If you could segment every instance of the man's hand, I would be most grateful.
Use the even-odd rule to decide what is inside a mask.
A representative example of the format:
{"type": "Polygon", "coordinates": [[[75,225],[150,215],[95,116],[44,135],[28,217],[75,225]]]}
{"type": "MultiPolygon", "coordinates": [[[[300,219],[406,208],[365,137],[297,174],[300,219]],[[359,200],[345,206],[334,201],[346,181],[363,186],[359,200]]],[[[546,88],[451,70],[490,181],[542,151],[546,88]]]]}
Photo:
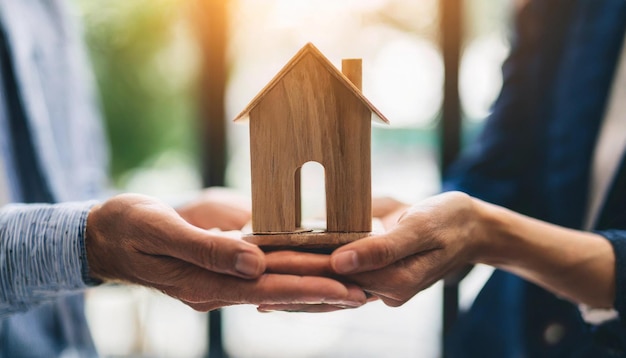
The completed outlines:
{"type": "Polygon", "coordinates": [[[94,207],[88,216],[86,246],[91,277],[105,281],[118,281],[134,283],[155,288],[182,301],[197,310],[206,311],[233,304],[248,303],[259,305],[266,304],[291,304],[300,303],[313,304],[328,303],[346,307],[355,307],[365,303],[365,293],[354,286],[346,285],[329,278],[264,273],[266,266],[264,253],[257,247],[243,241],[203,230],[186,222],[175,210],[148,197],[136,195],[120,195],[109,200],[102,205],[94,207]]]}
{"type": "Polygon", "coordinates": [[[208,229],[217,228],[224,231],[237,230],[241,230],[251,219],[251,204],[249,199],[238,194],[235,191],[225,188],[212,187],[214,188],[205,189],[199,197],[192,201],[176,209],[176,210],[181,217],[194,226],[204,229],[208,229]]]}

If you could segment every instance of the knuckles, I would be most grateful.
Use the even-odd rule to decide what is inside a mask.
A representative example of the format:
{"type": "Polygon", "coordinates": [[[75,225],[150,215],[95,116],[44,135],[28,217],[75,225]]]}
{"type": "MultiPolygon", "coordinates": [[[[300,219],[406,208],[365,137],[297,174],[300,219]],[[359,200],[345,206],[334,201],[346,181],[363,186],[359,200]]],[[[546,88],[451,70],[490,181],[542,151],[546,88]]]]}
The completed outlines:
{"type": "Polygon", "coordinates": [[[198,253],[201,261],[205,268],[212,268],[216,266],[218,255],[218,249],[216,244],[214,240],[210,240],[203,241],[202,245],[200,245],[195,249],[198,250],[198,253]]]}
{"type": "Polygon", "coordinates": [[[368,254],[370,262],[369,263],[374,266],[386,265],[395,261],[396,259],[395,250],[393,249],[393,245],[389,240],[385,239],[377,239],[371,243],[368,254]]]}

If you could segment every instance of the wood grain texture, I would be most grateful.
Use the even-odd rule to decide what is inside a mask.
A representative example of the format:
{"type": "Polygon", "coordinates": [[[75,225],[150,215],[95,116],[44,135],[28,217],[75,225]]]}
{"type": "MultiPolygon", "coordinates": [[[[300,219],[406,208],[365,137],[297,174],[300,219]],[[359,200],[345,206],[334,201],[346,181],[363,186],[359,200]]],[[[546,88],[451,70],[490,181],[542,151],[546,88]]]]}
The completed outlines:
{"type": "Polygon", "coordinates": [[[321,251],[331,251],[341,246],[357,240],[377,234],[370,232],[355,232],[345,233],[317,231],[305,232],[286,234],[281,234],[261,235],[257,234],[245,235],[243,239],[262,248],[265,251],[288,249],[299,251],[308,251],[312,250],[321,251]]]}
{"type": "MultiPolygon", "coordinates": [[[[243,237],[244,240],[259,246],[265,251],[270,251],[287,249],[298,251],[308,251],[325,253],[329,253],[341,246],[354,241],[368,237],[385,233],[385,229],[382,222],[378,219],[372,219],[372,232],[360,232],[344,233],[330,232],[314,229],[303,229],[297,233],[264,234],[253,234],[249,232],[250,226],[246,226],[243,232],[248,232],[243,237]]],[[[316,227],[318,223],[318,219],[313,221],[309,221],[304,225],[307,227],[316,227]]]]}
{"type": "Polygon", "coordinates": [[[342,72],[355,87],[362,91],[362,59],[342,59],[342,72]]]}
{"type": "Polygon", "coordinates": [[[253,232],[260,233],[295,231],[299,226],[299,171],[303,164],[310,161],[319,162],[325,170],[327,228],[327,232],[371,232],[371,110],[325,67],[315,55],[310,53],[303,56],[264,97],[250,113],[250,128],[252,176],[252,220],[253,232]]]}
{"type": "Polygon", "coordinates": [[[298,66],[300,61],[303,57],[312,55],[319,60],[320,64],[326,68],[330,74],[334,77],[365,104],[369,108],[372,113],[372,119],[385,124],[389,123],[388,119],[365,97],[359,88],[358,88],[344,75],[312,44],[308,42],[287,64],[255,97],[242,112],[237,115],[233,121],[238,121],[247,119],[251,111],[264,99],[265,95],[281,82],[284,76],[292,70],[296,66],[298,66]]]}
{"type": "Polygon", "coordinates": [[[252,187],[252,235],[247,236],[248,241],[263,245],[287,247],[294,246],[321,247],[335,247],[369,235],[372,229],[371,196],[371,120],[376,119],[388,124],[387,119],[361,94],[362,80],[362,60],[352,59],[342,61],[342,74],[312,44],[306,44],[234,120],[250,118],[250,139],[252,187]],[[325,232],[309,232],[301,229],[301,167],[310,160],[321,164],[325,169],[326,209],[327,224],[325,232]]]}

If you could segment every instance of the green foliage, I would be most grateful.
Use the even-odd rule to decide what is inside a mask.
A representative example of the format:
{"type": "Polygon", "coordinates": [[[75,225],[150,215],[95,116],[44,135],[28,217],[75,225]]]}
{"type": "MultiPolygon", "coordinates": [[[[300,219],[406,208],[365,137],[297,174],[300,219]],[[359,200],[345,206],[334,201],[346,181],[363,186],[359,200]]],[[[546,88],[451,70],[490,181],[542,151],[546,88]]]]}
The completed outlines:
{"type": "Polygon", "coordinates": [[[158,154],[174,149],[190,153],[195,152],[196,140],[194,133],[195,104],[193,91],[197,60],[197,53],[185,19],[185,0],[75,0],[82,12],[86,37],[101,96],[112,153],[111,174],[115,180],[130,169],[140,166],[158,154]]]}

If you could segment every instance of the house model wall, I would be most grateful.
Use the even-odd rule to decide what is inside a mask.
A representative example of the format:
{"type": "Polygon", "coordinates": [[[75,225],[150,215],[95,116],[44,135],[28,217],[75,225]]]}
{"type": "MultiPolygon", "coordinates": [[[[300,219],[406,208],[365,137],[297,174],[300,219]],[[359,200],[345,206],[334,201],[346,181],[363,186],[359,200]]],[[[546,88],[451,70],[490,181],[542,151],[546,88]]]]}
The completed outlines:
{"type": "Polygon", "coordinates": [[[300,171],[303,164],[312,160],[319,163],[325,168],[327,232],[336,233],[366,233],[371,231],[371,118],[387,123],[385,117],[361,94],[361,60],[343,60],[344,74],[340,73],[311,43],[303,47],[235,120],[249,118],[250,136],[252,195],[252,229],[254,234],[276,234],[295,233],[301,231],[301,214],[300,171]]]}

